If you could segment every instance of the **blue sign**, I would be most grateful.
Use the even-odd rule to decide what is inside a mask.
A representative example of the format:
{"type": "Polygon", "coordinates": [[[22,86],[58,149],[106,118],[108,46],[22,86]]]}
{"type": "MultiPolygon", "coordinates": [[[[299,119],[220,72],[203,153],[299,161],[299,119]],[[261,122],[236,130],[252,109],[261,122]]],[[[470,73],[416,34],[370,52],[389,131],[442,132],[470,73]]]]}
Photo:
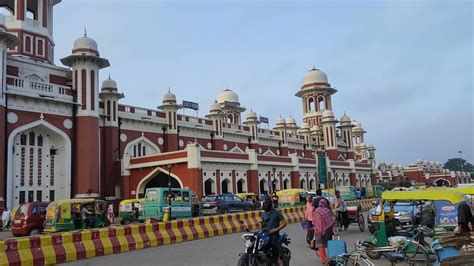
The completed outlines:
{"type": "Polygon", "coordinates": [[[261,123],[269,124],[267,123],[269,123],[269,119],[266,117],[264,117],[260,116],[259,119],[261,123]]]}
{"type": "Polygon", "coordinates": [[[452,205],[449,201],[434,201],[435,213],[436,213],[435,224],[437,226],[449,226],[449,227],[458,225],[457,221],[458,207],[459,204],[452,205]]]}
{"type": "Polygon", "coordinates": [[[225,105],[226,108],[235,109],[239,108],[239,104],[235,102],[227,102],[226,100],[225,105]]]}
{"type": "Polygon", "coordinates": [[[189,109],[196,110],[196,111],[199,110],[199,104],[194,102],[184,101],[183,99],[182,103],[182,107],[189,109]]]}

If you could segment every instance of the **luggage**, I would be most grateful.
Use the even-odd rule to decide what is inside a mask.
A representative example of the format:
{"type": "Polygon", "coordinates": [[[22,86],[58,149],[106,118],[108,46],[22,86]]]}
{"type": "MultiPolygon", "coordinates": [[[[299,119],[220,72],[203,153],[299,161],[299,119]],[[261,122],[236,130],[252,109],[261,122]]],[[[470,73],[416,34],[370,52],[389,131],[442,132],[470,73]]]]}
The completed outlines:
{"type": "Polygon", "coordinates": [[[340,240],[340,238],[341,237],[337,236],[337,240],[332,240],[328,241],[327,246],[327,255],[328,261],[333,257],[340,255],[344,253],[347,253],[346,243],[344,240],[340,240]]]}

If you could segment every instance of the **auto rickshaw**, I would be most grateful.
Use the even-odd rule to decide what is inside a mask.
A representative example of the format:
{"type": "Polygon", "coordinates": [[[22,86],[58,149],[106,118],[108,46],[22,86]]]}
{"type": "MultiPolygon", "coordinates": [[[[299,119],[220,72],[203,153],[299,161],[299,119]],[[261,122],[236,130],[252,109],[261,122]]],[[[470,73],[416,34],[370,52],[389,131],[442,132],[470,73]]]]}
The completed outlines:
{"type": "Polygon", "coordinates": [[[107,218],[107,202],[95,199],[69,199],[67,200],[60,200],[49,203],[47,210],[45,223],[43,232],[49,232],[49,233],[70,231],[84,229],[89,227],[92,228],[97,228],[109,226],[109,222],[107,218]],[[81,212],[83,208],[87,208],[88,212],[90,212],[89,220],[83,220],[81,216],[81,212]]]}
{"type": "Polygon", "coordinates": [[[143,210],[143,199],[127,199],[129,200],[124,200],[120,202],[119,207],[119,212],[118,216],[122,225],[126,225],[130,223],[130,222],[139,221],[138,217],[142,214],[143,210]]]}
{"type": "Polygon", "coordinates": [[[161,187],[155,188],[146,188],[145,197],[143,203],[143,211],[139,218],[141,220],[154,219],[159,220],[163,220],[165,211],[171,203],[171,219],[180,218],[188,218],[193,216],[194,192],[188,189],[172,188],[171,191],[167,188],[161,187]]]}
{"type": "Polygon", "coordinates": [[[259,208],[258,197],[255,193],[247,192],[242,192],[244,193],[240,193],[234,194],[238,197],[242,199],[253,203],[254,207],[254,209],[258,209],[259,208]]]}
{"type": "MultiPolygon", "coordinates": [[[[374,232],[373,236],[364,241],[367,245],[378,248],[381,248],[389,246],[388,238],[390,237],[399,235],[397,231],[398,221],[395,217],[394,205],[398,200],[409,201],[433,201],[435,208],[435,227],[449,228],[457,225],[457,208],[460,203],[466,201],[466,198],[460,193],[447,190],[441,191],[436,191],[436,193],[428,190],[426,191],[387,191],[382,194],[381,200],[377,206],[375,211],[372,215],[371,232],[374,232]],[[390,211],[385,211],[386,202],[389,202],[390,211]]],[[[371,258],[376,259],[380,258],[382,252],[376,251],[367,251],[367,255],[371,258]]]]}
{"type": "Polygon", "coordinates": [[[287,189],[285,190],[281,190],[276,192],[276,193],[278,197],[279,207],[288,207],[303,206],[306,204],[308,191],[304,189],[287,189]]]}

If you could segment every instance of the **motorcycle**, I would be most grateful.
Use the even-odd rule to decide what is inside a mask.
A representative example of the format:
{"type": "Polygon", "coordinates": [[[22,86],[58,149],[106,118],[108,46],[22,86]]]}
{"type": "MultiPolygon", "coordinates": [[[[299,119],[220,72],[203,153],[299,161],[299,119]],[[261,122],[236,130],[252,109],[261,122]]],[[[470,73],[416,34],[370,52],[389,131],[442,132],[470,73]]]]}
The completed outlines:
{"type": "MultiPolygon", "coordinates": [[[[252,232],[250,230],[246,229],[242,237],[245,241],[245,253],[240,253],[239,255],[240,257],[237,264],[239,266],[271,266],[272,257],[269,246],[270,237],[267,231],[260,230],[252,232]]],[[[291,258],[291,251],[286,247],[291,243],[286,233],[280,233],[280,238],[278,243],[280,258],[284,266],[288,266],[291,258]]]]}

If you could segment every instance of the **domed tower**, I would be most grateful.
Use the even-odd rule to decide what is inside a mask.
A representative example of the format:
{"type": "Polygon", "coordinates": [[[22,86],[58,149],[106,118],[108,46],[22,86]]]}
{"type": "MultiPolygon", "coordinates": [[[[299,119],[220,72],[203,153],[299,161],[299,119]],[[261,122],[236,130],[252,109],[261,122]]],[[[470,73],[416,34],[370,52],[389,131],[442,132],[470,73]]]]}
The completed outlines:
{"type": "Polygon", "coordinates": [[[248,114],[247,112],[246,121],[243,123],[249,127],[251,133],[250,148],[254,149],[258,149],[258,143],[259,137],[258,130],[258,126],[260,122],[256,113],[257,112],[255,112],[251,110],[248,114]]]}
{"type": "Polygon", "coordinates": [[[325,110],[322,115],[322,128],[324,137],[325,145],[325,150],[336,150],[337,148],[336,130],[335,126],[337,121],[334,117],[333,112],[329,110],[325,110]]]}
{"type": "Polygon", "coordinates": [[[352,131],[354,142],[355,144],[359,144],[364,143],[364,135],[366,132],[362,127],[361,123],[357,121],[353,121],[352,125],[353,125],[352,131]]]}
{"type": "Polygon", "coordinates": [[[302,98],[303,109],[304,117],[304,122],[308,123],[311,127],[315,125],[320,123],[322,119],[322,114],[324,110],[332,110],[332,105],[331,96],[338,91],[331,87],[328,81],[327,75],[323,72],[318,69],[313,68],[305,75],[303,79],[303,83],[300,90],[296,94],[296,96],[302,98]]]}
{"type": "Polygon", "coordinates": [[[311,135],[315,142],[317,152],[322,152],[324,149],[324,144],[322,132],[321,127],[320,125],[313,125],[315,126],[311,127],[311,135]]]}
{"type": "Polygon", "coordinates": [[[305,155],[306,159],[307,158],[311,157],[312,153],[312,152],[311,131],[309,125],[306,123],[302,123],[300,131],[300,134],[303,135],[304,139],[304,145],[303,143],[305,155]]]}
{"type": "Polygon", "coordinates": [[[0,21],[3,28],[17,36],[19,40],[18,46],[9,48],[7,53],[16,56],[20,56],[54,64],[54,50],[53,27],[53,6],[61,2],[60,0],[11,0],[9,1],[2,1],[1,6],[10,12],[10,15],[5,17],[5,20],[0,21]]]}
{"type": "Polygon", "coordinates": [[[339,127],[341,131],[342,138],[347,147],[349,151],[352,151],[353,149],[353,144],[352,129],[353,125],[352,125],[350,117],[348,116],[344,113],[344,114],[340,119],[340,125],[339,127]]]}
{"type": "Polygon", "coordinates": [[[96,42],[85,35],[75,40],[71,55],[60,60],[63,64],[72,68],[73,88],[77,96],[75,132],[74,147],[74,183],[75,197],[99,197],[99,191],[99,131],[99,91],[98,87],[99,75],[99,70],[110,65],[108,60],[100,57],[98,47],[96,42]]]}
{"type": "Polygon", "coordinates": [[[103,103],[104,125],[101,131],[101,141],[103,149],[101,153],[102,169],[101,192],[103,197],[118,197],[121,195],[115,195],[115,187],[120,184],[120,180],[116,178],[120,177],[120,168],[118,163],[119,155],[119,132],[118,109],[118,101],[124,97],[123,93],[118,93],[117,83],[113,80],[109,77],[109,78],[103,81],[101,91],[99,96],[103,103]]]}
{"type": "Polygon", "coordinates": [[[280,137],[279,147],[280,155],[283,156],[288,156],[288,148],[287,135],[286,124],[285,119],[281,118],[280,118],[276,120],[276,125],[274,129],[276,131],[277,131],[280,137]]]}
{"type": "MultiPolygon", "coordinates": [[[[6,142],[7,136],[5,136],[6,130],[5,130],[7,121],[6,120],[6,102],[5,100],[6,96],[5,92],[6,86],[6,66],[7,50],[15,48],[18,43],[18,38],[13,34],[7,32],[2,28],[0,28],[0,46],[1,60],[0,62],[2,70],[0,73],[0,127],[3,129],[0,129],[0,208],[4,206],[4,185],[6,180],[5,171],[6,171],[5,158],[7,158],[6,149],[6,142]]],[[[4,17],[0,13],[0,24],[4,25],[5,21],[4,17]]]]}
{"type": "Polygon", "coordinates": [[[241,112],[245,112],[246,108],[241,106],[240,104],[238,95],[230,89],[226,89],[220,93],[217,98],[217,101],[221,106],[222,111],[226,119],[226,122],[230,124],[241,124],[241,112]]]}
{"type": "Polygon", "coordinates": [[[163,130],[165,142],[164,147],[165,145],[165,152],[169,152],[178,150],[179,148],[178,142],[177,113],[178,110],[181,109],[181,105],[177,104],[176,97],[173,93],[169,90],[163,97],[162,105],[158,106],[158,109],[162,109],[165,114],[165,118],[168,124],[163,130]]]}
{"type": "Polygon", "coordinates": [[[223,150],[223,146],[224,142],[223,137],[223,131],[222,124],[223,126],[224,117],[220,104],[216,102],[215,102],[211,104],[209,114],[205,116],[212,121],[213,125],[214,131],[211,135],[212,141],[212,149],[217,150],[223,150]]]}
{"type": "Polygon", "coordinates": [[[293,117],[289,116],[289,117],[285,119],[286,127],[288,133],[291,134],[296,134],[298,128],[297,127],[296,121],[293,117]]]}

